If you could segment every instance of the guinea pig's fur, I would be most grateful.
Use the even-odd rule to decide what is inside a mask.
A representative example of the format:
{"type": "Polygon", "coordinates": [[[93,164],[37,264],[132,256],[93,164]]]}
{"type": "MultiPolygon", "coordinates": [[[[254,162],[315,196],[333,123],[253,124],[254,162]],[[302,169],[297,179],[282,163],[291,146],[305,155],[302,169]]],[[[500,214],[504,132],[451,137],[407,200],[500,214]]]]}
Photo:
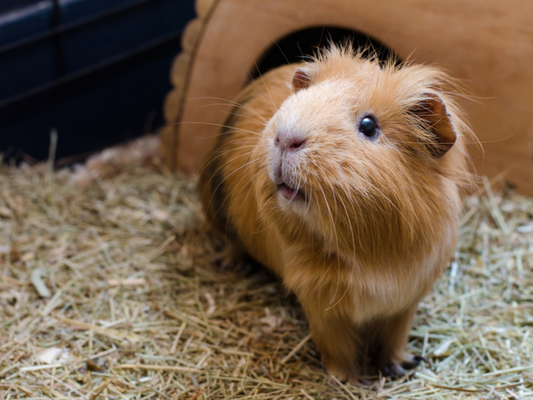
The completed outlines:
{"type": "Polygon", "coordinates": [[[465,145],[473,137],[454,98],[457,90],[453,80],[437,68],[418,65],[397,66],[363,58],[349,47],[331,46],[311,62],[284,66],[271,71],[248,85],[237,98],[235,107],[206,162],[200,177],[201,198],[210,226],[226,235],[229,247],[224,260],[230,263],[246,253],[279,275],[287,288],[295,293],[306,313],[312,334],[329,372],[340,379],[357,383],[368,366],[374,366],[386,375],[401,375],[423,359],[404,352],[417,306],[446,267],[455,247],[460,209],[460,189],[471,181],[465,145]],[[364,135],[361,121],[369,117],[377,129],[372,137],[364,135]]]}

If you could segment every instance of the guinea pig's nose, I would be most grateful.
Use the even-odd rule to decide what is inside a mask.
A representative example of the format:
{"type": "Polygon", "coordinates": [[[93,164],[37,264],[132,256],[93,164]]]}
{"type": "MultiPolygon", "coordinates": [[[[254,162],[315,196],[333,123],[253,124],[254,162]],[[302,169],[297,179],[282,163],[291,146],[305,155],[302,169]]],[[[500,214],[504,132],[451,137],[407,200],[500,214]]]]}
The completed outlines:
{"type": "Polygon", "coordinates": [[[291,152],[295,152],[300,150],[304,148],[306,144],[306,139],[301,136],[293,134],[286,134],[278,133],[275,139],[274,144],[282,150],[285,150],[291,152]]]}

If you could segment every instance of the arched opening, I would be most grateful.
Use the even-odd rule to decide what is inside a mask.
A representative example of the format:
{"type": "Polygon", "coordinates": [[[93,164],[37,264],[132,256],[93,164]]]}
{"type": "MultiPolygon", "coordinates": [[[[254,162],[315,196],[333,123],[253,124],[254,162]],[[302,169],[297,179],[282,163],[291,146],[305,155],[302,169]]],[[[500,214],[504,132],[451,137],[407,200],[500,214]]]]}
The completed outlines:
{"type": "Polygon", "coordinates": [[[393,51],[377,40],[359,32],[348,29],[333,27],[315,27],[295,32],[286,36],[272,45],[257,63],[257,65],[250,74],[252,80],[272,69],[285,64],[291,63],[300,62],[306,57],[314,54],[317,48],[325,47],[329,42],[338,43],[344,43],[350,39],[355,49],[365,49],[364,53],[368,56],[375,54],[380,61],[387,61],[392,59],[399,63],[400,61],[393,51]]]}

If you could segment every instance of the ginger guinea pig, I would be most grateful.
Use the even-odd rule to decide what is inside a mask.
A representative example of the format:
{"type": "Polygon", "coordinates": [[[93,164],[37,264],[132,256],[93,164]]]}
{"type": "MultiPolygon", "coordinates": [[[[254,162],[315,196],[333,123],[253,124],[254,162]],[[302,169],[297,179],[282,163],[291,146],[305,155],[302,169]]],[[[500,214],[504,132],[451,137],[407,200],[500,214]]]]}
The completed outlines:
{"type": "Polygon", "coordinates": [[[236,105],[201,173],[200,192],[208,223],[227,237],[228,249],[224,254],[224,263],[232,264],[246,253],[276,273],[288,289],[295,293],[306,313],[312,334],[329,372],[339,379],[357,383],[372,365],[387,376],[403,375],[406,369],[416,367],[423,358],[404,352],[418,304],[447,266],[455,248],[460,210],[460,189],[470,181],[469,164],[464,144],[473,137],[453,96],[456,88],[452,80],[439,69],[420,65],[396,66],[366,59],[348,47],[330,46],[309,63],[287,65],[271,71],[247,86],[236,100],[236,105]]]}

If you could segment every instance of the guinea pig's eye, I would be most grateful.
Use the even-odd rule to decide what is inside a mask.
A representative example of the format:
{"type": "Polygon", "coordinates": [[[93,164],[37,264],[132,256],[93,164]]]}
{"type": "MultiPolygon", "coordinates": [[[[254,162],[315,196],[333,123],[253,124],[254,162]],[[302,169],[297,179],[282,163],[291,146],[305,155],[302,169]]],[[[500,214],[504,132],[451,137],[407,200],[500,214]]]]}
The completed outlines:
{"type": "Polygon", "coordinates": [[[371,117],[367,116],[363,118],[359,124],[359,131],[364,135],[369,138],[374,138],[377,136],[378,132],[377,124],[375,120],[371,117]]]}

